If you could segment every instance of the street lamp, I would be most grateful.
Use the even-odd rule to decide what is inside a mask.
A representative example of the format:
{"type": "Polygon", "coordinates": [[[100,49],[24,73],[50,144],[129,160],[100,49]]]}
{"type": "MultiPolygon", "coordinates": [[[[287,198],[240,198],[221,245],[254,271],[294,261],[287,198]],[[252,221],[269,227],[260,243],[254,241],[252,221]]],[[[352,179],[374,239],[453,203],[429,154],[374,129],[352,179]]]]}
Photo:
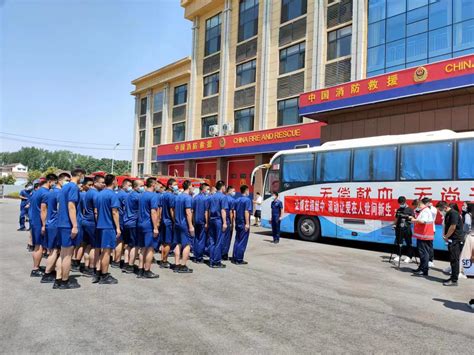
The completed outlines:
{"type": "Polygon", "coordinates": [[[114,164],[115,152],[116,148],[120,145],[120,143],[116,143],[116,144],[113,149],[113,153],[111,167],[111,174],[115,173],[114,172],[114,164]]]}

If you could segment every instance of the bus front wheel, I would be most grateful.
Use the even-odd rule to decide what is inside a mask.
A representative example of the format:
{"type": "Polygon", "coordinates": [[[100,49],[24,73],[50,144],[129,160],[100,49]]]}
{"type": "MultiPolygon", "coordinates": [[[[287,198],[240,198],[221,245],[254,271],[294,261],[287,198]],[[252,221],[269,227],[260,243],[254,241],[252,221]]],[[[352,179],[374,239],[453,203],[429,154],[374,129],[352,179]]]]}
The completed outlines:
{"type": "Polygon", "coordinates": [[[317,218],[309,216],[301,216],[297,222],[297,229],[299,237],[303,240],[308,241],[315,242],[319,240],[321,236],[320,231],[320,226],[319,221],[317,218]]]}

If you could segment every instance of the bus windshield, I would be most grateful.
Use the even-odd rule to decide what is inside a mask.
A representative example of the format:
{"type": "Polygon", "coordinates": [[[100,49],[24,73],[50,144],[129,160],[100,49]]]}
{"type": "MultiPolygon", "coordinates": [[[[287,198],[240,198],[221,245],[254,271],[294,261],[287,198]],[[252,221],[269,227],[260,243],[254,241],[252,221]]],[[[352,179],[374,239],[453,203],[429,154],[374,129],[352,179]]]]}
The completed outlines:
{"type": "Polygon", "coordinates": [[[264,193],[264,197],[265,199],[270,197],[273,192],[279,192],[280,190],[280,160],[279,158],[275,159],[275,160],[270,168],[267,173],[266,177],[264,193]]]}

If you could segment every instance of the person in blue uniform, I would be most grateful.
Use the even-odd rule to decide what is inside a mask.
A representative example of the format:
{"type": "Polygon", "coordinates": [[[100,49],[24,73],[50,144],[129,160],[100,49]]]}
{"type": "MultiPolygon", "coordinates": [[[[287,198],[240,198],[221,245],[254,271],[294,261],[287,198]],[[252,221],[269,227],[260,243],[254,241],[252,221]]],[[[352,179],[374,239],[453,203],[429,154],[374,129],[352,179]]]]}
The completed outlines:
{"type": "Polygon", "coordinates": [[[132,190],[127,196],[124,202],[124,242],[126,246],[124,254],[124,268],[121,270],[126,273],[134,273],[134,267],[137,254],[138,241],[137,230],[137,225],[139,209],[139,201],[140,193],[144,191],[143,183],[142,179],[133,181],[132,190]]]}
{"type": "Polygon", "coordinates": [[[146,185],[145,192],[142,193],[139,199],[138,230],[138,235],[142,249],[141,253],[143,256],[143,269],[139,268],[138,278],[156,278],[159,276],[151,271],[151,266],[153,261],[154,251],[158,245],[158,241],[161,213],[161,194],[155,193],[155,188],[157,183],[156,178],[151,177],[146,180],[145,187],[146,185]]]}
{"type": "Polygon", "coordinates": [[[76,281],[70,281],[69,276],[71,268],[71,262],[79,227],[77,215],[78,213],[78,206],[80,197],[78,184],[82,182],[85,176],[85,170],[81,168],[76,168],[71,173],[71,179],[69,183],[63,185],[58,200],[58,229],[61,240],[61,250],[60,254],[61,262],[61,275],[62,279],[59,285],[55,284],[58,289],[71,289],[81,287],[76,281]]]}
{"type": "Polygon", "coordinates": [[[19,195],[21,201],[20,205],[19,228],[18,231],[24,231],[26,230],[25,223],[26,216],[28,215],[29,201],[30,198],[33,190],[33,185],[29,183],[25,185],[25,189],[21,190],[21,191],[19,195]]]}
{"type": "Polygon", "coordinates": [[[228,200],[225,194],[225,183],[219,180],[216,184],[216,193],[210,196],[208,205],[209,221],[209,248],[210,256],[209,265],[213,268],[225,268],[226,266],[221,262],[222,258],[222,253],[224,234],[228,227],[227,222],[226,210],[228,209],[228,200]]]}
{"type": "Polygon", "coordinates": [[[235,190],[232,186],[228,186],[226,195],[228,206],[226,210],[226,222],[228,227],[224,233],[223,239],[222,256],[222,260],[228,261],[229,257],[229,253],[232,237],[234,226],[234,212],[235,194],[235,190]]]}
{"type": "Polygon", "coordinates": [[[193,246],[193,262],[198,263],[203,263],[204,252],[207,236],[208,225],[209,217],[208,213],[209,185],[206,183],[202,183],[200,186],[200,193],[193,198],[193,211],[195,230],[195,234],[193,246]]]}
{"type": "Polygon", "coordinates": [[[271,217],[270,221],[272,228],[273,243],[277,244],[279,243],[280,235],[280,224],[283,214],[283,206],[282,202],[278,199],[278,192],[274,192],[273,191],[272,196],[273,201],[271,203],[271,217]]]}
{"type": "Polygon", "coordinates": [[[77,271],[81,271],[81,261],[84,255],[84,252],[87,246],[85,244],[84,239],[84,235],[82,225],[84,209],[85,196],[87,192],[93,185],[93,179],[89,177],[85,177],[83,182],[80,186],[80,197],[78,207],[78,234],[76,238],[76,244],[73,255],[71,265],[72,270],[77,271]]]}
{"type": "Polygon", "coordinates": [[[43,253],[43,249],[46,244],[45,242],[46,236],[46,221],[47,209],[45,204],[47,200],[47,196],[51,185],[57,181],[57,176],[54,174],[49,174],[44,178],[40,179],[39,184],[39,188],[33,195],[30,202],[30,220],[32,239],[32,243],[34,250],[32,255],[33,259],[33,268],[30,275],[32,277],[42,277],[43,273],[39,268],[43,253]]]}
{"type": "Polygon", "coordinates": [[[192,209],[193,201],[192,196],[193,190],[191,182],[188,180],[183,181],[183,192],[176,197],[174,210],[175,212],[175,227],[174,234],[175,256],[180,263],[175,266],[174,272],[183,273],[191,273],[194,271],[186,266],[187,262],[189,258],[191,246],[195,235],[195,232],[193,224],[192,209]]]}
{"type": "Polygon", "coordinates": [[[241,185],[240,190],[242,196],[237,199],[234,204],[235,214],[235,225],[236,233],[233,250],[232,264],[240,265],[249,264],[244,260],[244,256],[248,241],[250,232],[250,217],[252,213],[252,201],[249,197],[249,189],[247,185],[241,185]]]}
{"type": "Polygon", "coordinates": [[[115,249],[117,240],[121,234],[119,219],[119,214],[120,202],[118,197],[114,190],[117,182],[115,176],[111,174],[107,174],[104,179],[105,183],[105,188],[98,195],[96,199],[97,219],[97,232],[100,243],[101,252],[100,255],[100,263],[99,284],[115,284],[119,281],[108,272],[112,251],[115,249]]]}
{"type": "Polygon", "coordinates": [[[114,252],[114,261],[110,264],[114,268],[119,268],[121,265],[121,261],[124,248],[124,218],[125,200],[130,192],[132,191],[132,182],[128,179],[124,179],[122,183],[121,188],[117,190],[117,194],[119,199],[120,204],[119,213],[119,218],[120,226],[122,233],[121,237],[117,239],[117,245],[114,252]]]}
{"type": "Polygon", "coordinates": [[[97,236],[96,225],[96,200],[99,193],[101,191],[105,188],[105,180],[103,175],[95,175],[93,181],[93,185],[85,194],[82,207],[83,211],[82,226],[84,243],[86,244],[85,255],[85,266],[83,272],[84,276],[95,276],[93,281],[98,282],[99,280],[97,269],[100,269],[100,244],[97,236]]]}
{"type": "Polygon", "coordinates": [[[47,259],[45,272],[41,280],[41,283],[52,283],[61,278],[60,261],[58,263],[58,259],[61,243],[58,234],[57,220],[58,218],[58,197],[62,187],[65,182],[69,182],[71,176],[67,173],[61,173],[58,177],[58,181],[51,187],[46,200],[47,211],[46,222],[46,242],[48,253],[48,259],[47,259]],[[52,272],[56,269],[56,275],[52,272]]]}
{"type": "Polygon", "coordinates": [[[162,197],[162,218],[161,229],[160,233],[161,245],[161,260],[159,263],[160,268],[170,268],[170,265],[168,261],[168,256],[170,252],[173,239],[174,217],[175,198],[176,198],[178,190],[178,185],[176,180],[172,178],[167,181],[167,188],[165,192],[162,197]]]}

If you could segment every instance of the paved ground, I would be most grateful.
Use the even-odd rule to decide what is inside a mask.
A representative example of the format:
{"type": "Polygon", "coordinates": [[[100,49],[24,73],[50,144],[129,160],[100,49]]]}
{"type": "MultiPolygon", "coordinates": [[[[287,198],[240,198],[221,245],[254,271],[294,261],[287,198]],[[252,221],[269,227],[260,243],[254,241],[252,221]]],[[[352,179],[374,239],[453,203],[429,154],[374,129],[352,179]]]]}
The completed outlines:
{"type": "Polygon", "coordinates": [[[284,238],[278,246],[268,243],[270,238],[258,231],[252,234],[247,257],[250,264],[246,266],[229,265],[226,270],[213,270],[204,265],[195,266],[193,275],[176,275],[169,271],[161,271],[159,280],[142,280],[112,270],[119,281],[118,285],[92,285],[89,278],[77,276],[82,288],[75,290],[52,290],[50,284],[40,284],[38,279],[29,277],[31,258],[25,249],[27,233],[16,231],[17,201],[0,201],[0,259],[2,272],[0,276],[0,340],[2,353],[90,353],[94,352],[147,353],[388,353],[398,352],[419,353],[466,353],[473,343],[474,314],[464,305],[474,294],[474,280],[462,280],[458,288],[444,288],[440,282],[445,277],[439,270],[448,264],[437,260],[431,279],[420,279],[411,276],[407,269],[397,270],[387,263],[387,252],[351,248],[340,243],[318,244],[284,238]]]}

